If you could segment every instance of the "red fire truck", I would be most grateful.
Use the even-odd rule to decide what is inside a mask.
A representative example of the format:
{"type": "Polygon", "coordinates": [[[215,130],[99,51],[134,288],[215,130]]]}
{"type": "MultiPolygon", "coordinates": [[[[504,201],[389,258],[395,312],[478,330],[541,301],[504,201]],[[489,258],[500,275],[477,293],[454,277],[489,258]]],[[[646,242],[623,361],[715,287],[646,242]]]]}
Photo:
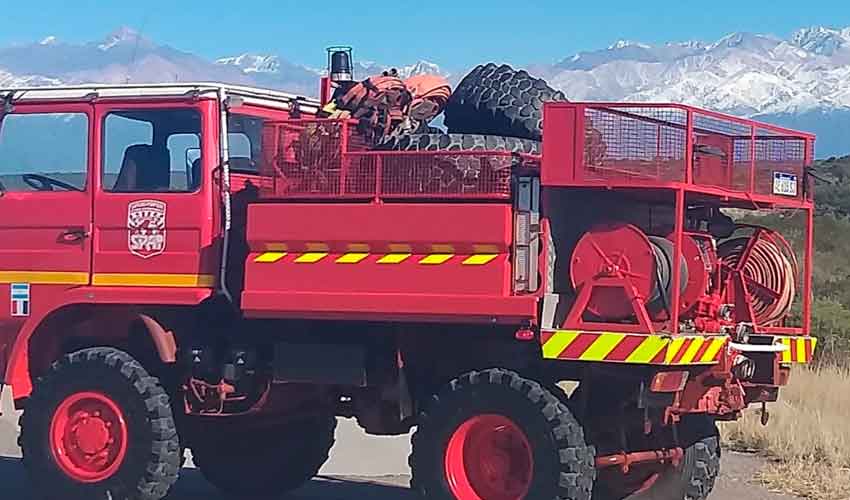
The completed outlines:
{"type": "Polygon", "coordinates": [[[412,486],[427,498],[470,500],[574,500],[636,498],[705,500],[718,474],[720,453],[716,422],[738,419],[745,408],[776,400],[795,363],[810,362],[816,339],[809,337],[812,254],[812,135],[682,105],[665,104],[547,102],[543,108],[542,146],[525,140],[429,133],[415,147],[374,147],[357,119],[323,114],[340,71],[331,71],[320,100],[220,83],[0,89],[0,371],[22,413],[20,442],[35,491],[46,498],[159,500],[175,484],[186,448],[206,478],[237,499],[292,490],[313,477],[329,456],[337,417],[354,418],[371,435],[401,435],[416,427],[411,458],[412,486]],[[739,221],[748,213],[791,210],[802,223],[794,235],[739,221]]]}

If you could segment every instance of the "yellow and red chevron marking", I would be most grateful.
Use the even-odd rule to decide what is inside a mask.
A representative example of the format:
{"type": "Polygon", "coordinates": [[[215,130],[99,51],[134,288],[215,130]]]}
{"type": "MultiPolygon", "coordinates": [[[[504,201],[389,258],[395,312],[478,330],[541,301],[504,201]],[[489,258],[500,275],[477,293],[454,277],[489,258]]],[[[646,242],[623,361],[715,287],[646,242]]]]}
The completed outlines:
{"type": "Polygon", "coordinates": [[[329,261],[338,264],[349,264],[374,263],[384,265],[394,265],[413,262],[427,266],[433,266],[456,262],[466,266],[481,266],[489,264],[504,254],[491,245],[474,245],[475,253],[459,254],[451,245],[432,245],[429,252],[415,253],[409,245],[392,245],[383,252],[374,252],[366,244],[356,244],[348,245],[348,251],[340,253],[332,253],[328,244],[315,243],[306,245],[305,251],[290,251],[286,244],[267,245],[267,250],[254,255],[252,262],[266,264],[283,263],[312,264],[329,261]]]}
{"type": "Polygon", "coordinates": [[[799,336],[795,337],[776,337],[774,341],[778,344],[784,345],[787,349],[781,353],[781,363],[796,363],[805,364],[812,361],[814,352],[817,344],[817,338],[806,336],[799,336]]]}
{"type": "Polygon", "coordinates": [[[591,332],[564,330],[542,331],[543,355],[545,359],[662,365],[688,365],[713,364],[719,361],[722,351],[728,340],[727,336],[686,336],[652,335],[609,332],[591,332]]]}

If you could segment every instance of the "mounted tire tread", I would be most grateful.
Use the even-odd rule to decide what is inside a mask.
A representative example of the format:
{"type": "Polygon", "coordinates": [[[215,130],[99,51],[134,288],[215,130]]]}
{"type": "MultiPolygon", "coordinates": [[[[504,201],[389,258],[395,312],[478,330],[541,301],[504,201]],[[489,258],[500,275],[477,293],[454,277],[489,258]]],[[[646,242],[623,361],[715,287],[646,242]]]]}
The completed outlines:
{"type": "Polygon", "coordinates": [[[539,142],[526,139],[493,135],[469,134],[455,134],[433,133],[431,134],[414,134],[390,137],[377,145],[375,149],[391,151],[488,151],[533,154],[540,154],[541,146],[539,142]]]}
{"type": "Polygon", "coordinates": [[[475,68],[463,79],[454,92],[445,109],[445,124],[451,133],[471,133],[501,135],[541,141],[542,135],[543,103],[551,101],[567,101],[566,97],[563,93],[552,88],[543,80],[532,76],[525,70],[517,70],[506,64],[498,65],[491,63],[475,68]]]}
{"type": "Polygon", "coordinates": [[[35,382],[32,395],[21,418],[21,435],[19,441],[23,451],[23,463],[38,494],[43,498],[64,498],[86,500],[126,499],[131,500],[161,500],[177,481],[181,463],[181,448],[169,397],[157,378],[149,375],[142,365],[125,352],[112,348],[100,347],[86,349],[69,354],[52,364],[47,373],[35,382]],[[120,468],[113,476],[99,483],[84,484],[74,481],[61,471],[52,456],[47,439],[53,414],[65,395],[86,390],[98,390],[122,403],[121,409],[128,423],[130,449],[120,468]]]}
{"type": "Polygon", "coordinates": [[[505,369],[494,368],[482,371],[472,371],[453,380],[429,400],[420,414],[418,431],[413,436],[413,450],[409,460],[412,472],[412,486],[428,499],[447,500],[452,497],[446,486],[445,472],[431,460],[444,453],[447,439],[456,428],[458,415],[475,415],[476,409],[484,413],[493,410],[487,408],[488,401],[501,401],[507,406],[517,406],[516,415],[534,415],[535,422],[542,418],[544,433],[536,435],[537,441],[551,447],[552,453],[546,455],[556,475],[552,483],[547,483],[546,464],[535,464],[534,480],[528,497],[543,500],[590,500],[595,474],[595,448],[586,444],[583,429],[569,411],[557,397],[538,383],[505,369]],[[483,402],[481,407],[475,406],[483,402]]]}

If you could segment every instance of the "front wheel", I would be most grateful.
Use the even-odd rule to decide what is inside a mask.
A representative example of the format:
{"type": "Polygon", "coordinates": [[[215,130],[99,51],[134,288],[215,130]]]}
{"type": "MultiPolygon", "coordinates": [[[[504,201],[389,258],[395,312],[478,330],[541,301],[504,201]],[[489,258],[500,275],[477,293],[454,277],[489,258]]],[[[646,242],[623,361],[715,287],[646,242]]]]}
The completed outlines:
{"type": "Polygon", "coordinates": [[[432,399],[420,416],[418,432],[414,435],[411,462],[414,486],[426,499],[443,500],[590,500],[595,473],[592,448],[586,445],[582,429],[570,412],[554,395],[539,384],[510,371],[499,369],[490,369],[479,372],[470,372],[454,380],[432,399]]]}
{"type": "Polygon", "coordinates": [[[21,419],[21,442],[24,463],[38,497],[48,499],[99,500],[161,500],[177,479],[180,463],[180,445],[168,396],[158,381],[127,353],[111,348],[90,348],[67,355],[53,365],[47,374],[38,380],[21,419]]]}

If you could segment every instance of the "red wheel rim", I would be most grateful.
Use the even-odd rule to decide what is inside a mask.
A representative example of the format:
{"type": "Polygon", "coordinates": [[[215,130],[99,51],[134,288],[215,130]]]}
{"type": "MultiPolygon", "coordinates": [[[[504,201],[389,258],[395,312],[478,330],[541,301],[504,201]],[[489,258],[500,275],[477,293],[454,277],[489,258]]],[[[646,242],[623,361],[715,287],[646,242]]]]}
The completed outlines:
{"type": "Polygon", "coordinates": [[[481,415],[469,419],[456,430],[450,440],[445,454],[445,470],[450,489],[457,500],[521,500],[528,494],[533,476],[534,461],[531,447],[525,434],[512,420],[499,415],[481,415]]]}
{"type": "Polygon", "coordinates": [[[105,395],[93,392],[83,392],[70,395],[57,407],[51,422],[49,438],[51,451],[56,462],[65,474],[77,481],[87,483],[99,482],[109,478],[120,468],[126,455],[128,446],[128,434],[127,425],[122,411],[112,399],[105,395]]]}

